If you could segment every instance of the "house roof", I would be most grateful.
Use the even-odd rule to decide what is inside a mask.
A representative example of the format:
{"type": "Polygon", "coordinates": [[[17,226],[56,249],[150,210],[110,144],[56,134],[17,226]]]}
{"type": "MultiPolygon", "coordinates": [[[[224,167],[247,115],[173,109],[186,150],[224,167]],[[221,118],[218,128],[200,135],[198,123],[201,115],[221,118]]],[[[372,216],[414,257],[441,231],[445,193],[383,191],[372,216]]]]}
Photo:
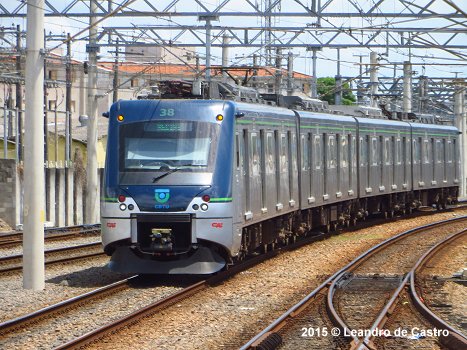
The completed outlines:
{"type": "MultiPolygon", "coordinates": [[[[181,76],[185,78],[191,78],[195,77],[196,73],[194,68],[183,64],[149,63],[144,64],[128,61],[119,63],[119,71],[131,74],[139,74],[172,75],[181,76]]],[[[250,76],[253,75],[254,70],[256,70],[256,75],[262,77],[275,77],[275,67],[259,67],[255,69],[250,66],[235,66],[227,68],[231,74],[238,77],[243,77],[246,73],[250,76]]],[[[213,76],[218,76],[222,75],[222,66],[211,66],[211,72],[213,76]]],[[[297,72],[293,72],[293,77],[299,79],[311,79],[310,75],[297,72]]],[[[114,65],[114,62],[99,62],[98,65],[103,68],[108,69],[112,69],[114,65]]],[[[199,70],[204,71],[206,67],[204,65],[200,65],[199,70]]],[[[282,69],[282,75],[287,76],[287,70],[282,69]]]]}

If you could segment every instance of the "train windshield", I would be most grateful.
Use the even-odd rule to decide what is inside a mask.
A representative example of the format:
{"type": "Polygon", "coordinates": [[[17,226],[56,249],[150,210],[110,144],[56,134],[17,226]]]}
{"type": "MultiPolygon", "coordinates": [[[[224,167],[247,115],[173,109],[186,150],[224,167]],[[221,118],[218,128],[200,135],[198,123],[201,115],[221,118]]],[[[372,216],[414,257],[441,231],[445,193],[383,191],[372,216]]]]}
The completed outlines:
{"type": "Polygon", "coordinates": [[[177,173],[190,172],[213,172],[215,152],[219,130],[219,125],[214,123],[195,121],[159,121],[141,122],[123,125],[120,129],[120,149],[124,151],[120,153],[119,172],[163,172],[177,170],[177,173]]]}

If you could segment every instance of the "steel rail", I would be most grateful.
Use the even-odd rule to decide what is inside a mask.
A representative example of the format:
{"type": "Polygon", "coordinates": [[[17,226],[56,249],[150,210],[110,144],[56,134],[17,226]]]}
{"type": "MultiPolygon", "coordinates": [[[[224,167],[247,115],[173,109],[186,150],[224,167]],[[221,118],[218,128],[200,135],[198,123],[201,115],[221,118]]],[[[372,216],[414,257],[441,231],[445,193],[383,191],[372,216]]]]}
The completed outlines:
{"type": "Polygon", "coordinates": [[[396,306],[402,292],[410,280],[411,293],[412,299],[416,302],[416,306],[421,308],[423,316],[428,315],[427,320],[440,329],[447,329],[450,334],[446,337],[440,337],[440,341],[450,349],[458,349],[467,348],[467,338],[459,331],[450,326],[444,321],[432,313],[421,301],[415,289],[414,273],[423,264],[427,262],[433,255],[448,244],[453,240],[467,233],[466,229],[449,236],[445,239],[435,245],[422,256],[407,274],[388,302],[377,317],[369,331],[369,333],[363,340],[359,340],[355,347],[358,350],[375,349],[373,342],[375,331],[383,328],[390,315],[396,306]]]}
{"type": "Polygon", "coordinates": [[[243,350],[256,348],[281,329],[290,321],[300,314],[307,306],[313,302],[315,297],[320,293],[324,291],[326,287],[330,286],[339,276],[343,276],[347,271],[352,270],[354,265],[358,266],[373,255],[382,249],[407,236],[429,229],[455,222],[466,220],[467,216],[462,216],[460,217],[441,221],[425,225],[403,232],[380,243],[361,254],[342,268],[337,271],[295,305],[290,308],[283,314],[245,344],[239,349],[243,350]]]}
{"type": "Polygon", "coordinates": [[[34,322],[51,314],[74,305],[78,305],[84,301],[88,301],[107,293],[114,291],[127,285],[134,279],[138,277],[137,275],[128,278],[88,292],[49,306],[25,315],[0,323],[0,336],[11,331],[13,327],[17,328],[34,321],[34,322]]]}
{"type": "MultiPolygon", "coordinates": [[[[106,255],[103,251],[93,253],[64,258],[60,259],[45,261],[45,266],[50,265],[62,263],[66,263],[86,258],[89,258],[106,255]]],[[[100,245],[100,241],[95,243],[90,243],[82,245],[70,247],[54,249],[53,250],[45,251],[45,253],[49,255],[53,255],[73,250],[85,249],[87,248],[96,247],[100,245]]],[[[22,270],[23,266],[19,265],[6,268],[0,269],[0,274],[15,272],[22,270]]],[[[16,256],[11,256],[0,258],[0,263],[7,263],[12,261],[21,259],[23,255],[14,255],[16,256]]]]}
{"type": "Polygon", "coordinates": [[[151,304],[124,317],[88,333],[56,348],[56,350],[63,349],[80,349],[91,343],[103,338],[107,335],[118,331],[137,322],[141,319],[154,314],[160,310],[169,307],[180,300],[188,298],[201,291],[206,289],[210,286],[218,284],[239,273],[286,251],[297,249],[303,246],[330,236],[332,234],[323,234],[323,235],[307,237],[289,245],[272,250],[264,254],[250,258],[240,263],[205,280],[201,281],[182,290],[161,300],[151,304]]]}
{"type": "Polygon", "coordinates": [[[419,259],[410,276],[410,293],[414,304],[418,311],[435,326],[440,329],[445,329],[449,331],[449,335],[446,337],[442,335],[440,338],[441,343],[451,349],[467,349],[467,337],[462,332],[448,324],[429,309],[422,301],[422,299],[418,294],[415,283],[415,279],[417,271],[423,268],[424,265],[436,254],[450,244],[454,240],[467,233],[467,231],[465,230],[456,234],[452,235],[426,253],[423,257],[419,259]]]}
{"type": "MultiPolygon", "coordinates": [[[[100,225],[94,225],[92,226],[86,225],[82,226],[73,226],[69,232],[65,233],[52,233],[55,232],[63,232],[68,230],[65,228],[54,228],[50,231],[46,231],[44,237],[45,241],[49,241],[58,240],[74,237],[80,237],[78,235],[98,232],[100,229],[100,225]]],[[[17,245],[22,243],[22,238],[23,232],[8,233],[0,236],[0,248],[6,248],[13,245],[17,245]]]]}

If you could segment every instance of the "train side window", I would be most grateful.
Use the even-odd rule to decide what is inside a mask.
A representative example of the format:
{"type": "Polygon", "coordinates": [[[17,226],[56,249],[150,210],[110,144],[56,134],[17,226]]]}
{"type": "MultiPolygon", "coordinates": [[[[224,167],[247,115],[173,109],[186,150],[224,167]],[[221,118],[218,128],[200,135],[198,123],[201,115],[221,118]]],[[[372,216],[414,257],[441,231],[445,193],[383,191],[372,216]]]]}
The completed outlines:
{"type": "Polygon", "coordinates": [[[377,139],[376,137],[372,137],[371,140],[371,151],[370,149],[371,155],[371,164],[374,166],[378,165],[378,144],[377,139]]]}
{"type": "Polygon", "coordinates": [[[396,141],[395,157],[395,161],[397,165],[401,165],[402,161],[402,143],[400,138],[397,138],[396,141]]]}
{"type": "Polygon", "coordinates": [[[447,163],[452,163],[452,158],[453,160],[452,153],[452,143],[449,139],[447,142],[446,154],[447,152],[447,163]]]}
{"type": "Polygon", "coordinates": [[[251,144],[250,151],[251,173],[252,176],[258,176],[260,173],[260,159],[259,157],[260,153],[258,141],[258,136],[256,132],[252,132],[250,135],[250,141],[251,139],[250,146],[251,144]]]}
{"type": "Polygon", "coordinates": [[[385,138],[384,141],[384,162],[386,165],[390,165],[391,163],[391,153],[390,140],[389,138],[385,138]]]}
{"type": "Polygon", "coordinates": [[[275,167],[274,146],[274,135],[270,132],[269,131],[266,135],[266,161],[265,159],[266,165],[266,174],[273,174],[275,171],[275,167]]]}
{"type": "Polygon", "coordinates": [[[240,137],[239,133],[236,133],[236,143],[235,147],[236,151],[236,164],[237,170],[240,170],[241,158],[240,160],[241,155],[240,150],[240,137]]]}
{"type": "Polygon", "coordinates": [[[429,164],[430,162],[430,158],[429,160],[430,154],[430,144],[428,139],[424,139],[423,142],[423,147],[422,151],[423,161],[424,164],[429,164]]]}
{"type": "Polygon", "coordinates": [[[313,158],[314,162],[314,168],[317,170],[321,169],[321,162],[322,154],[321,139],[320,135],[314,135],[314,142],[313,146],[314,150],[314,154],[313,158]]]}
{"type": "Polygon", "coordinates": [[[445,140],[438,140],[440,139],[436,140],[436,147],[435,145],[436,151],[436,163],[442,163],[444,158],[444,150],[445,140]]]}
{"type": "Polygon", "coordinates": [[[341,166],[343,168],[347,168],[348,166],[349,159],[348,156],[348,146],[347,142],[348,142],[347,138],[342,135],[341,140],[341,152],[340,150],[341,166]]]}
{"type": "Polygon", "coordinates": [[[421,160],[420,153],[420,148],[421,138],[417,139],[414,139],[413,142],[413,155],[414,153],[413,162],[415,164],[419,164],[421,160]]]}
{"type": "Polygon", "coordinates": [[[328,136],[327,149],[327,156],[328,162],[327,166],[329,169],[337,167],[336,166],[336,158],[337,156],[336,151],[336,147],[335,136],[334,135],[330,135],[328,136]]]}
{"type": "Polygon", "coordinates": [[[288,169],[288,163],[287,144],[287,139],[286,134],[281,134],[280,151],[280,170],[282,171],[288,169]]]}
{"type": "Polygon", "coordinates": [[[301,136],[301,158],[302,164],[301,162],[302,170],[304,171],[308,170],[309,165],[308,164],[309,160],[308,159],[309,155],[308,144],[308,140],[307,135],[303,134],[301,136]]]}
{"type": "Polygon", "coordinates": [[[367,155],[368,153],[367,148],[368,140],[366,143],[364,137],[360,137],[359,142],[359,154],[360,166],[362,167],[366,166],[367,160],[367,155]]]}

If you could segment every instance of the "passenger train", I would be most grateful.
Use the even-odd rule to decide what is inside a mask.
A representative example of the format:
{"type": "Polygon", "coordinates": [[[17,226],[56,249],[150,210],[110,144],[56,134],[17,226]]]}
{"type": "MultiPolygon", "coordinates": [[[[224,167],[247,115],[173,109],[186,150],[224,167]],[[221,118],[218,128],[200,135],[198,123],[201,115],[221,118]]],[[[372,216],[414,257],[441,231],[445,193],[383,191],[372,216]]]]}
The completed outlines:
{"type": "Polygon", "coordinates": [[[326,231],[353,224],[376,212],[389,216],[409,212],[422,205],[432,205],[441,208],[457,200],[459,181],[459,132],[455,127],[301,111],[263,105],[220,100],[139,100],[117,102],[110,108],[107,152],[101,205],[102,239],[105,252],[112,256],[109,266],[114,271],[133,273],[176,274],[212,274],[252,253],[272,249],[275,244],[286,244],[316,228],[326,231]]]}

